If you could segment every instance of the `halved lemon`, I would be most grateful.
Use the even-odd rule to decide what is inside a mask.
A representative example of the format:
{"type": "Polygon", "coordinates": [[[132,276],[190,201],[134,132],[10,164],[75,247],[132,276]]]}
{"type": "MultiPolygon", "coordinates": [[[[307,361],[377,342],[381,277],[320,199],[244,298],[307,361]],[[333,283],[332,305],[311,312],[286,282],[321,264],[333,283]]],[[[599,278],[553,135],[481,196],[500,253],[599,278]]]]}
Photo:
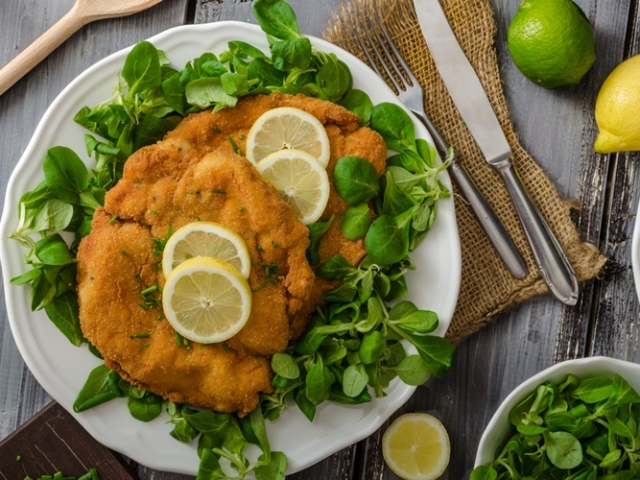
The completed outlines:
{"type": "Polygon", "coordinates": [[[227,262],[239,270],[246,279],[250,272],[250,256],[246,244],[240,235],[217,223],[200,221],[188,224],[180,228],[170,237],[165,246],[163,253],[162,264],[165,277],[169,276],[173,269],[186,260],[198,257],[213,257],[227,262]]]}
{"type": "Polygon", "coordinates": [[[400,477],[407,480],[435,480],[441,476],[449,463],[450,451],[450,443],[448,435],[442,423],[436,418],[431,415],[423,413],[412,413],[403,415],[396,419],[387,430],[383,436],[382,445],[383,456],[390,469],[400,477]]]}
{"type": "Polygon", "coordinates": [[[272,153],[285,149],[294,149],[303,151],[311,155],[326,169],[330,154],[330,144],[325,128],[317,118],[303,110],[291,107],[281,107],[267,111],[254,123],[247,136],[246,155],[249,160],[256,164],[272,153]]]}
{"type": "Polygon", "coordinates": [[[330,186],[326,170],[308,153],[298,150],[281,150],[270,155],[261,161],[256,167],[263,178],[274,186],[285,202],[289,204],[303,224],[310,224],[319,219],[326,207],[329,198],[330,186]]]}
{"type": "Polygon", "coordinates": [[[168,321],[179,334],[192,341],[205,344],[221,342],[228,339],[240,331],[250,316],[252,304],[251,290],[247,281],[236,268],[224,261],[207,257],[199,257],[187,260],[176,267],[167,278],[162,297],[164,312],[168,321]]]}

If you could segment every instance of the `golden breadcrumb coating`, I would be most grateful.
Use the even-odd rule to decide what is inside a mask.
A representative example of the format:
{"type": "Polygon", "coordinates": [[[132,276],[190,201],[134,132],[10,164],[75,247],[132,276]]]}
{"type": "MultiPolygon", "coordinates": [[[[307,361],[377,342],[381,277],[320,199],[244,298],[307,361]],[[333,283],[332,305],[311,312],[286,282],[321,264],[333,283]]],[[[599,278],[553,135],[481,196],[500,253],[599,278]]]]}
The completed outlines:
{"type": "MultiPolygon", "coordinates": [[[[297,107],[310,113],[323,122],[330,140],[331,156],[328,171],[331,180],[336,160],[346,155],[357,155],[370,161],[381,175],[385,170],[386,147],[381,137],[370,129],[360,127],[357,116],[335,104],[299,95],[273,95],[241,98],[236,108],[222,110],[214,114],[208,111],[190,115],[157,144],[142,148],[127,160],[122,180],[107,193],[104,209],[96,210],[90,234],[82,240],[78,253],[78,288],[81,324],[84,334],[105,358],[105,363],[129,381],[173,401],[244,415],[256,407],[259,392],[271,392],[270,356],[285,349],[289,340],[300,335],[309,315],[321,300],[321,294],[336,285],[316,278],[306,259],[308,230],[280,198],[274,188],[262,179],[251,163],[241,156],[246,144],[245,138],[256,119],[266,111],[281,106],[297,107]],[[251,316],[243,329],[224,344],[177,346],[174,330],[163,317],[161,308],[142,308],[141,290],[154,285],[163,286],[165,280],[158,264],[162,258],[154,254],[154,239],[164,239],[169,231],[200,220],[217,222],[239,234],[246,242],[252,262],[249,284],[254,291],[251,316]],[[129,338],[140,333],[148,333],[150,338],[129,338]]],[[[321,242],[319,253],[323,262],[338,252],[355,265],[365,254],[363,240],[351,241],[342,236],[340,219],[348,205],[332,190],[322,221],[335,214],[335,220],[321,242]]]]}

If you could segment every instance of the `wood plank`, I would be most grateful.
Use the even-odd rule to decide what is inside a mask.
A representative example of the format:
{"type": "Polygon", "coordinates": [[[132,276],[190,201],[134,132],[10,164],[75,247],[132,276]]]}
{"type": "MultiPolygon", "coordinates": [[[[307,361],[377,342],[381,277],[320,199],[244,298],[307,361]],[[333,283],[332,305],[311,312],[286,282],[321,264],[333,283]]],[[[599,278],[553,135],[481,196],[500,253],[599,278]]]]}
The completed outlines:
{"type": "Polygon", "coordinates": [[[360,467],[356,462],[357,447],[359,449],[359,443],[346,448],[322,461],[300,472],[286,477],[289,480],[311,480],[315,479],[324,480],[349,480],[354,478],[355,469],[360,467]]]}
{"type": "MultiPolygon", "coordinates": [[[[590,349],[592,355],[604,355],[639,363],[640,359],[638,344],[640,340],[640,307],[634,282],[632,267],[632,238],[637,219],[636,214],[640,199],[640,192],[637,187],[640,181],[640,169],[638,165],[640,154],[636,153],[615,154],[611,156],[611,187],[606,215],[607,226],[604,238],[604,253],[610,259],[599,284],[599,294],[596,300],[595,321],[590,349]]],[[[640,53],[640,32],[638,28],[640,14],[637,0],[630,11],[634,15],[633,22],[635,26],[629,34],[628,47],[625,57],[618,52],[611,60],[610,70],[625,58],[640,53]]]]}
{"type": "Polygon", "coordinates": [[[97,442],[81,427],[79,423],[56,402],[52,402],[0,443],[0,478],[4,480],[23,478],[28,475],[34,479],[44,475],[52,475],[60,471],[65,475],[79,477],[94,467],[102,479],[115,478],[122,480],[137,478],[125,464],[120,455],[116,454],[97,442]]]}
{"type": "MultiPolygon", "coordinates": [[[[138,477],[142,480],[191,480],[195,478],[195,477],[189,475],[185,475],[167,472],[158,471],[139,465],[137,473],[138,473],[138,477]]],[[[132,464],[136,464],[133,461],[132,464]]]]}
{"type": "Polygon", "coordinates": [[[605,255],[610,259],[603,274],[598,295],[594,330],[590,350],[591,355],[604,355],[636,362],[640,362],[640,354],[638,350],[640,319],[640,306],[636,295],[631,262],[631,246],[633,230],[636,222],[636,211],[638,207],[639,193],[637,187],[640,177],[640,169],[638,165],[640,157],[638,153],[625,153],[614,156],[613,161],[614,174],[613,175],[610,207],[608,213],[609,224],[606,231],[605,244],[605,255]]]}

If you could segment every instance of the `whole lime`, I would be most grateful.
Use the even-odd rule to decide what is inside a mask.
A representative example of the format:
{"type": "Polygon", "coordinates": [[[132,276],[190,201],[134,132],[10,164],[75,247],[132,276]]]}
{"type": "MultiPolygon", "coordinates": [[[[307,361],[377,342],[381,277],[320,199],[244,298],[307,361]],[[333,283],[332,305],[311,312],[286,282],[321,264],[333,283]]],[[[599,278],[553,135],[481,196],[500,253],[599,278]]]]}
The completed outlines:
{"type": "Polygon", "coordinates": [[[573,87],[577,85],[591,67],[595,59],[595,43],[593,30],[584,12],[571,0],[523,0],[508,29],[507,40],[508,49],[516,66],[528,79],[545,88],[573,87]]]}
{"type": "Polygon", "coordinates": [[[599,153],[609,153],[623,151],[640,151],[640,117],[637,113],[640,109],[640,55],[636,55],[619,64],[609,75],[601,87],[596,100],[595,109],[595,119],[599,129],[599,134],[594,145],[594,150],[599,153]]]}

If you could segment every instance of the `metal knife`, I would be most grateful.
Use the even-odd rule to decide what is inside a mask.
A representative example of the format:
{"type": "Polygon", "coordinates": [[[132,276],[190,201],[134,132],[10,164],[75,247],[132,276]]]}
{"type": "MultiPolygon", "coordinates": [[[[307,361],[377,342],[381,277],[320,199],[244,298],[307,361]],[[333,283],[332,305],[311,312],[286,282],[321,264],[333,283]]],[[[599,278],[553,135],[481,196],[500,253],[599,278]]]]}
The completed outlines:
{"type": "Polygon", "coordinates": [[[579,291],[576,275],[562,248],[539,211],[529,197],[519,179],[512,162],[512,151],[490,103],[476,73],[466,57],[453,32],[446,16],[438,0],[413,0],[421,29],[437,68],[454,103],[488,163],[499,172],[505,183],[514,204],[537,265],[551,293],[558,299],[568,305],[576,305],[579,291]]]}

